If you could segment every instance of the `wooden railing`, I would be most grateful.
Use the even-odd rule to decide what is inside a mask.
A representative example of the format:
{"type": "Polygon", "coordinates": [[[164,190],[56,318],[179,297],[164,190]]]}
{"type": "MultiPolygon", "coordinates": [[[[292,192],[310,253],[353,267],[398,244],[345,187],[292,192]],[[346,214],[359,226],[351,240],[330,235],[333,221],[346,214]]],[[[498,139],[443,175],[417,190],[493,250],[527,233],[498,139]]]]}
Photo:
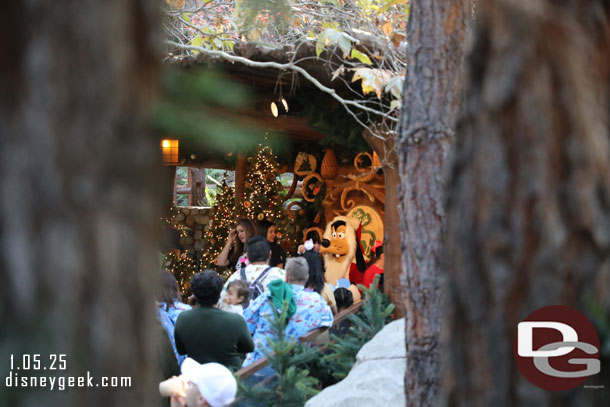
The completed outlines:
{"type": "MultiPolygon", "coordinates": [[[[236,374],[242,380],[254,374],[269,364],[268,358],[264,357],[254,362],[250,365],[239,370],[236,374]]],[[[335,327],[343,321],[347,319],[349,315],[357,313],[362,305],[362,301],[357,303],[335,315],[333,319],[333,327],[335,327]]],[[[302,343],[312,343],[322,334],[328,330],[328,327],[322,327],[309,331],[298,339],[302,343]]]]}

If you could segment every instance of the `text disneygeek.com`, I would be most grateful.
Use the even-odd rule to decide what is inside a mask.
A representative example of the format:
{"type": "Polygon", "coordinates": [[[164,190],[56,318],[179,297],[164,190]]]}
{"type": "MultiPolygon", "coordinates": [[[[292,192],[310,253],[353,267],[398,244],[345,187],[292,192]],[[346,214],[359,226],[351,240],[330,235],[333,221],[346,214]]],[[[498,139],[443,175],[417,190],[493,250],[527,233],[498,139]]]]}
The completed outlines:
{"type": "Polygon", "coordinates": [[[46,356],[38,354],[11,355],[9,359],[10,361],[10,369],[9,373],[4,380],[4,385],[8,388],[37,388],[62,391],[69,388],[124,388],[131,387],[131,377],[103,376],[96,379],[88,370],[85,375],[77,376],[55,375],[51,376],[39,375],[39,372],[57,373],[64,372],[67,368],[66,354],[53,354],[46,356]]]}

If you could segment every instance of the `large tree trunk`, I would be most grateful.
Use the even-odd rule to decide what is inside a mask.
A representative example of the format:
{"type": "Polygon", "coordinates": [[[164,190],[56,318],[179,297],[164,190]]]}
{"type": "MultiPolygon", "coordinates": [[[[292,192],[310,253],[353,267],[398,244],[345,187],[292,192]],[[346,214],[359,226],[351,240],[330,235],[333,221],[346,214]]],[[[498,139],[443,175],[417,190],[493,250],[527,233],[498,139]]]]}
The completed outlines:
{"type": "Polygon", "coordinates": [[[462,66],[469,2],[464,0],[420,0],[411,2],[409,23],[407,29],[407,68],[398,152],[401,181],[401,225],[405,296],[407,365],[405,381],[407,406],[438,406],[440,385],[440,355],[438,346],[441,324],[440,254],[443,217],[443,194],[446,159],[453,140],[455,121],[458,112],[462,79],[462,66]]]}
{"type": "Polygon", "coordinates": [[[0,65],[0,132],[3,141],[0,150],[0,327],[2,364],[8,375],[9,354],[14,354],[15,366],[21,366],[22,354],[40,354],[41,370],[28,373],[53,377],[86,375],[88,370],[98,385],[102,376],[131,376],[131,388],[90,388],[67,391],[37,391],[31,388],[3,389],[0,404],[10,406],[149,406],[154,396],[155,355],[151,332],[154,320],[154,287],[157,280],[156,247],[160,214],[158,186],[160,154],[158,141],[143,129],[142,119],[155,92],[158,38],[155,34],[158,19],[155,3],[143,0],[118,0],[110,1],[3,1],[0,13],[0,30],[4,44],[0,65]],[[67,370],[49,371],[53,354],[66,354],[67,370]]]}
{"type": "MultiPolygon", "coordinates": [[[[446,404],[452,406],[578,406],[609,405],[607,382],[605,390],[577,389],[565,392],[545,391],[528,382],[517,369],[512,350],[517,324],[533,311],[546,305],[559,304],[571,306],[590,316],[584,302],[603,273],[609,274],[610,246],[610,156],[608,122],[610,87],[610,3],[605,0],[587,2],[542,0],[534,2],[489,0],[479,4],[474,48],[468,61],[467,110],[458,127],[456,156],[448,189],[446,243],[451,296],[447,309],[447,335],[446,404]]],[[[598,375],[589,379],[588,384],[601,380],[598,375]]],[[[600,291],[607,299],[609,286],[600,291]]],[[[602,361],[602,373],[607,370],[602,361]]]]}

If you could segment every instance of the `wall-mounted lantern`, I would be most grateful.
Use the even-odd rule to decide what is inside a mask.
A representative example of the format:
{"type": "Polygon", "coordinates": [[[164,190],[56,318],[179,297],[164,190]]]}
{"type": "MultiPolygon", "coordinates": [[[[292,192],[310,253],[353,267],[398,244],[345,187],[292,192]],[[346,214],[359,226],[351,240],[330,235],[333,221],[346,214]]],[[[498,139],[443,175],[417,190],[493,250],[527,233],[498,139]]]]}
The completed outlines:
{"type": "Polygon", "coordinates": [[[175,139],[164,139],[161,141],[162,157],[164,165],[178,165],[179,163],[178,155],[179,151],[179,140],[175,139]]]}

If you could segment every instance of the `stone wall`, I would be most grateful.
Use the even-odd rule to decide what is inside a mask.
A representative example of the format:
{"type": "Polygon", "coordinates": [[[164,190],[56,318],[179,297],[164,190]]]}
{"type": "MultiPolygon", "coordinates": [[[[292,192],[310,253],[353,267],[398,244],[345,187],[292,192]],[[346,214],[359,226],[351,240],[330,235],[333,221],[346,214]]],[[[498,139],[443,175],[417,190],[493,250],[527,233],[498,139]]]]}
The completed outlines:
{"type": "Polygon", "coordinates": [[[203,207],[176,207],[172,210],[171,217],[176,228],[183,231],[180,242],[189,253],[191,257],[201,258],[205,246],[203,236],[209,222],[209,216],[211,208],[203,207]]]}

